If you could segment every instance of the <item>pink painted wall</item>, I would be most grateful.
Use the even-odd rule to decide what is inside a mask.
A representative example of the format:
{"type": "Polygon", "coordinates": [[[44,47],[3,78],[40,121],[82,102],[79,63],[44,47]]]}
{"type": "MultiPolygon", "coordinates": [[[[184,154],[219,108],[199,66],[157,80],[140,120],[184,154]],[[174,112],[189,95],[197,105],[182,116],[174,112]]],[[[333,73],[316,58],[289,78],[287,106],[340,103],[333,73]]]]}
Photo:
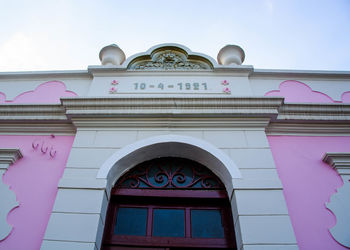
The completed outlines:
{"type": "Polygon", "coordinates": [[[334,100],[326,94],[324,93],[312,90],[307,84],[298,81],[292,80],[288,80],[283,82],[279,85],[279,90],[273,90],[266,93],[265,96],[281,96],[285,98],[285,103],[344,103],[350,103],[350,91],[345,92],[340,96],[341,101],[334,100]]]}
{"type": "Polygon", "coordinates": [[[40,249],[50,215],[56,198],[58,182],[63,173],[74,138],[74,136],[28,136],[0,136],[0,148],[19,148],[23,154],[23,158],[19,160],[14,164],[10,166],[8,170],[3,176],[3,182],[11,187],[11,189],[15,192],[19,206],[15,208],[8,214],[7,219],[8,223],[14,226],[9,236],[0,242],[0,250],[36,250],[40,249]],[[43,144],[43,151],[48,147],[47,153],[43,153],[40,149],[43,144]]]}
{"type": "Polygon", "coordinates": [[[38,87],[31,91],[24,92],[17,96],[12,100],[6,100],[6,95],[0,91],[0,103],[19,103],[17,104],[28,103],[36,104],[43,103],[60,103],[60,97],[70,97],[77,96],[77,94],[71,91],[66,90],[66,87],[64,83],[60,81],[49,81],[39,85],[38,87]]]}
{"type": "Polygon", "coordinates": [[[325,152],[349,152],[350,148],[350,137],[331,137],[301,136],[268,136],[268,138],[279,176],[282,182],[285,196],[290,216],[300,250],[343,250],[348,248],[342,246],[333,239],[328,229],[333,227],[336,223],[336,217],[326,208],[325,203],[329,202],[330,196],[336,192],[336,189],[342,186],[342,181],[339,175],[328,165],[323,162],[322,159],[325,152]]]}

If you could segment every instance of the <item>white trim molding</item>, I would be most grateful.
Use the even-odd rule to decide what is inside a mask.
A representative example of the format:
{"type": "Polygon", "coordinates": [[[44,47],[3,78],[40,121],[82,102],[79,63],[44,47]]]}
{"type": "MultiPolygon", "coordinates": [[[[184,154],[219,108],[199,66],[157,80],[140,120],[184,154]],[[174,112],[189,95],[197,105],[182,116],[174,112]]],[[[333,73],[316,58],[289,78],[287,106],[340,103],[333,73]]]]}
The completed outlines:
{"type": "Polygon", "coordinates": [[[6,171],[9,166],[9,165],[14,163],[18,160],[23,157],[23,156],[20,150],[19,149],[9,148],[0,148],[0,168],[1,170],[6,169],[6,171]]]}
{"type": "Polygon", "coordinates": [[[232,183],[232,179],[241,178],[241,173],[237,166],[230,157],[208,142],[195,138],[187,136],[172,135],[166,135],[151,137],[126,146],[115,153],[108,159],[104,163],[101,167],[97,175],[97,179],[107,179],[107,193],[108,193],[119,177],[133,167],[142,162],[159,157],[168,156],[187,158],[198,162],[209,167],[223,182],[229,195],[232,193],[233,188],[232,183]]]}
{"type": "Polygon", "coordinates": [[[340,153],[328,152],[323,156],[323,161],[327,163],[335,169],[339,173],[343,180],[344,185],[338,189],[336,193],[331,196],[330,202],[326,204],[327,208],[336,216],[337,222],[335,226],[329,230],[335,240],[342,245],[346,247],[350,247],[350,213],[349,215],[350,207],[350,152],[340,153]]]}
{"type": "Polygon", "coordinates": [[[277,115],[277,120],[303,120],[330,121],[345,121],[349,122],[350,118],[350,104],[329,103],[323,104],[325,103],[287,103],[289,104],[284,104],[280,107],[278,117],[277,115]]]}
{"type": "Polygon", "coordinates": [[[142,126],[153,127],[240,127],[264,127],[269,135],[283,134],[312,135],[320,134],[335,135],[350,135],[350,130],[348,124],[350,120],[350,104],[331,103],[327,104],[303,103],[297,103],[285,104],[283,98],[279,97],[224,97],[220,96],[206,97],[185,97],[163,96],[144,97],[136,96],[128,97],[120,96],[116,97],[85,97],[61,98],[61,104],[0,104],[0,134],[24,134],[38,133],[45,134],[57,133],[64,134],[74,134],[77,128],[128,127],[138,127],[142,126]]]}
{"type": "Polygon", "coordinates": [[[0,104],[0,134],[54,134],[74,134],[76,130],[72,122],[67,119],[64,107],[60,104],[0,104]]]}
{"type": "Polygon", "coordinates": [[[3,123],[3,121],[15,121],[22,120],[20,121],[37,120],[46,120],[63,121],[67,119],[65,115],[65,110],[63,106],[59,104],[0,104],[0,119],[3,123]]]}
{"type": "Polygon", "coordinates": [[[2,148],[0,151],[0,195],[1,199],[0,206],[0,241],[6,238],[10,233],[12,229],[12,225],[7,224],[7,216],[10,211],[17,206],[18,206],[18,202],[16,201],[16,197],[15,193],[11,190],[9,188],[6,184],[2,182],[2,176],[7,170],[10,165],[15,163],[19,159],[23,157],[19,149],[2,148]]]}
{"type": "Polygon", "coordinates": [[[326,152],[322,160],[331,166],[343,177],[343,175],[349,175],[346,177],[350,178],[350,152],[326,152]]]}
{"type": "Polygon", "coordinates": [[[71,97],[61,98],[63,104],[66,109],[67,118],[98,117],[108,116],[108,118],[115,117],[241,117],[276,117],[278,113],[278,108],[283,104],[283,98],[279,97],[170,97],[166,96],[162,97],[129,97],[120,96],[116,97],[71,97]]]}
{"type": "Polygon", "coordinates": [[[301,121],[297,122],[283,122],[277,121],[275,122],[270,122],[266,130],[267,135],[291,135],[314,136],[350,136],[350,129],[349,122],[326,123],[316,122],[307,122],[301,121]]]}

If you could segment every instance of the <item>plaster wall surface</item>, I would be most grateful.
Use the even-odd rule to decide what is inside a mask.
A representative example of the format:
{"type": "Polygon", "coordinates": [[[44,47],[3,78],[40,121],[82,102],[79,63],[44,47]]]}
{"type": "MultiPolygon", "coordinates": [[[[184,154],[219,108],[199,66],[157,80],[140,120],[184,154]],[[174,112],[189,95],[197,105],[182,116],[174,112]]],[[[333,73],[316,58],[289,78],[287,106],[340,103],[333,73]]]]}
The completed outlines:
{"type": "MultiPolygon", "coordinates": [[[[242,236],[237,240],[240,247],[249,244],[278,244],[273,236],[281,228],[285,229],[284,237],[288,237],[288,242],[281,239],[279,244],[295,244],[294,234],[290,223],[287,208],[282,193],[282,186],[278,178],[267,139],[263,129],[253,129],[235,128],[217,129],[200,128],[196,129],[148,128],[117,128],[99,129],[90,129],[78,130],[63,178],[60,182],[58,195],[45,237],[44,246],[48,245],[47,241],[84,241],[88,243],[96,243],[96,247],[99,248],[102,235],[96,237],[82,238],[77,234],[71,238],[67,235],[62,235],[55,233],[57,229],[56,225],[62,220],[66,220],[68,225],[75,221],[67,217],[74,215],[79,219],[83,215],[100,216],[99,220],[91,221],[90,230],[96,230],[100,225],[104,226],[105,213],[99,214],[107,205],[107,199],[102,191],[87,189],[82,183],[81,189],[76,186],[78,181],[85,183],[95,183],[97,179],[94,175],[108,157],[141,140],[156,138],[164,136],[185,136],[194,140],[199,139],[212,145],[234,161],[242,163],[238,166],[244,175],[240,178],[235,177],[232,181],[236,189],[232,195],[232,189],[228,191],[229,196],[233,195],[232,200],[233,213],[236,223],[236,227],[250,231],[249,228],[265,224],[267,235],[271,235],[265,241],[258,237],[254,233],[242,236]],[[93,197],[88,207],[80,205],[79,199],[73,199],[76,195],[80,197],[93,197]],[[259,200],[262,196],[267,202],[263,206],[259,206],[259,200]],[[76,189],[71,189],[67,185],[69,178],[76,189]],[[65,214],[68,219],[62,218],[65,214]],[[253,218],[262,218],[258,221],[253,218]],[[260,220],[265,222],[259,224],[260,220]],[[271,187],[275,190],[270,191],[271,187]]],[[[114,179],[138,163],[149,159],[146,152],[134,156],[134,160],[125,165],[121,163],[117,173],[113,173],[114,179]]],[[[211,168],[219,176],[227,176],[218,169],[214,168],[216,163],[209,160],[201,163],[211,168]]],[[[181,157],[194,157],[189,155],[204,154],[198,151],[188,148],[188,155],[175,155],[181,157]]],[[[162,149],[156,147],[147,149],[157,155],[157,150],[164,151],[164,145],[162,149]]],[[[176,154],[175,147],[167,156],[176,154]]],[[[79,232],[78,228],[74,231],[79,232]]]]}
{"type": "Polygon", "coordinates": [[[325,152],[349,152],[350,144],[350,137],[346,136],[340,137],[328,136],[268,136],[268,138],[276,165],[278,173],[283,185],[283,191],[299,248],[302,250],[314,249],[325,250],[349,249],[342,246],[333,239],[328,229],[333,227],[336,223],[336,218],[326,207],[326,203],[329,202],[331,195],[335,193],[337,188],[343,185],[341,178],[331,167],[322,161],[323,156],[325,152]]]}
{"type": "Polygon", "coordinates": [[[274,78],[252,77],[254,78],[249,78],[249,80],[253,94],[257,96],[264,96],[268,92],[272,90],[279,90],[280,84],[286,81],[297,81],[303,83],[308,86],[314,91],[326,94],[330,97],[335,101],[341,101],[341,97],[343,93],[350,90],[350,79],[329,79],[325,78],[303,77],[299,77],[287,78],[289,77],[274,78]]]}
{"type": "Polygon", "coordinates": [[[22,93],[34,90],[44,83],[52,81],[60,81],[64,83],[67,90],[72,92],[79,96],[116,96],[115,94],[122,96],[135,94],[141,97],[149,95],[161,95],[165,93],[169,96],[177,96],[181,95],[192,96],[263,96],[268,92],[274,90],[278,90],[281,83],[285,81],[296,81],[301,82],[308,86],[314,91],[323,93],[331,98],[336,102],[342,101],[342,94],[350,90],[350,79],[348,76],[340,77],[325,77],[316,73],[305,76],[296,76],[288,77],[288,71],[286,71],[285,76],[258,76],[239,73],[229,73],[224,71],[218,72],[184,72],[168,73],[166,77],[163,72],[116,72],[100,75],[98,74],[94,75],[86,71],[77,72],[71,71],[63,72],[43,72],[40,74],[19,73],[15,78],[14,74],[0,74],[0,100],[12,101],[22,93]],[[111,94],[109,91],[111,87],[111,81],[118,79],[117,92],[111,94]],[[200,86],[197,91],[192,84],[198,82],[200,86]],[[231,93],[223,93],[224,87],[228,87],[231,93]],[[141,89],[140,86],[136,87],[137,84],[145,83],[146,87],[141,89]],[[229,84],[224,86],[221,84],[225,79],[229,84]],[[186,89],[185,83],[190,83],[190,89],[186,89]],[[164,84],[163,88],[158,87],[159,82],[164,84]],[[207,83],[206,90],[201,84],[203,83],[207,83]],[[183,83],[181,91],[179,83],[183,83]],[[172,87],[167,87],[171,83],[172,87]],[[149,85],[154,85],[151,89],[149,85]]]}
{"type": "MultiPolygon", "coordinates": [[[[17,100],[14,100],[21,95],[27,92],[34,92],[39,87],[44,84],[49,85],[46,89],[41,98],[47,99],[46,103],[58,103],[55,98],[50,100],[46,95],[58,94],[57,91],[48,84],[46,83],[53,82],[58,82],[62,83],[66,91],[73,92],[75,97],[75,95],[82,96],[86,95],[92,81],[88,78],[85,79],[80,77],[71,78],[67,78],[59,76],[51,77],[38,77],[33,79],[23,78],[25,79],[15,78],[9,78],[11,79],[2,78],[0,73],[0,96],[2,96],[0,99],[0,103],[6,101],[12,102],[17,100]]],[[[38,99],[27,99],[26,103],[35,103],[38,99]]],[[[64,96],[70,96],[68,95],[61,95],[64,96]]]]}
{"type": "Polygon", "coordinates": [[[0,241],[0,250],[16,250],[20,249],[33,250],[40,249],[50,215],[56,198],[58,181],[62,176],[67,159],[73,142],[74,136],[36,136],[32,135],[10,136],[6,136],[0,135],[0,148],[18,148],[22,151],[23,158],[19,160],[8,168],[7,172],[3,176],[3,182],[13,190],[16,195],[19,206],[10,211],[7,217],[7,222],[14,226],[11,232],[5,240],[0,241]],[[54,157],[49,154],[52,149],[51,153],[54,157]],[[47,149],[46,153],[42,152],[47,149]]]}

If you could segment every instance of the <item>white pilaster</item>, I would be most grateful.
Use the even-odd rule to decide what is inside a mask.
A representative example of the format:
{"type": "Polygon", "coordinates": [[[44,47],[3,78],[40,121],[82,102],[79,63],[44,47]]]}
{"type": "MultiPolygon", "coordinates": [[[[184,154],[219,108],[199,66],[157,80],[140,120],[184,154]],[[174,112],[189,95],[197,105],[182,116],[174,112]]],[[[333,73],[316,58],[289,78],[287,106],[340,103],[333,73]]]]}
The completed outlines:
{"type": "Polygon", "coordinates": [[[326,204],[327,208],[331,210],[337,219],[337,223],[334,227],[329,229],[332,235],[337,242],[346,247],[350,247],[350,217],[349,213],[350,209],[350,152],[339,153],[339,152],[334,153],[328,152],[323,156],[323,161],[327,163],[333,167],[339,174],[344,182],[343,186],[338,189],[336,193],[331,196],[330,202],[326,204]]]}
{"type": "Polygon", "coordinates": [[[14,207],[18,206],[18,202],[16,200],[16,196],[13,191],[11,191],[7,185],[2,182],[2,176],[7,170],[11,164],[15,163],[19,159],[23,157],[19,149],[0,149],[0,195],[1,199],[0,206],[0,240],[2,240],[8,236],[12,229],[12,225],[7,224],[7,215],[14,207]]]}

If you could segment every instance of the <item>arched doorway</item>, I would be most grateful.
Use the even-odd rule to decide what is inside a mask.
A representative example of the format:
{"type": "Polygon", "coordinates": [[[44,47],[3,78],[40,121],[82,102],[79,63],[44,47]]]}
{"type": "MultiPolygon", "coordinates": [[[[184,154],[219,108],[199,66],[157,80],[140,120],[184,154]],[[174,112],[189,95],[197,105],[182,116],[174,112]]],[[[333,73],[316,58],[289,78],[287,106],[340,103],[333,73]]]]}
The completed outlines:
{"type": "Polygon", "coordinates": [[[123,175],[113,187],[107,215],[102,249],[106,250],[127,249],[154,249],[223,248],[236,249],[231,208],[224,185],[209,169],[195,161],[176,157],[161,157],[139,164],[123,175]]]}

